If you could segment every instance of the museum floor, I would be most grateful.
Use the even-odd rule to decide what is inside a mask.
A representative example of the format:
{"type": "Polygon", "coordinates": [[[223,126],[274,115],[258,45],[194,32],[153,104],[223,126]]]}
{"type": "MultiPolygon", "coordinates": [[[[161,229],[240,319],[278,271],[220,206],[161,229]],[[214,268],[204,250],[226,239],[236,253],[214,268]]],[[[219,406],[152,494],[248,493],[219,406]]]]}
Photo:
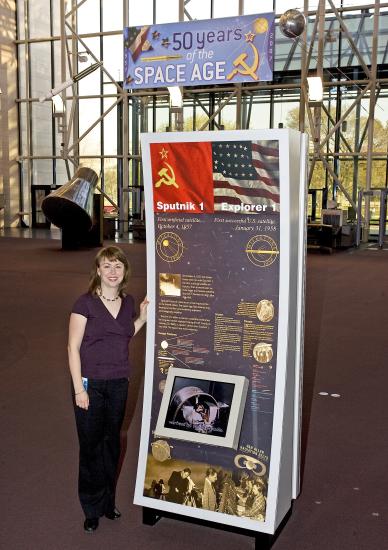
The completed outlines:
{"type": "MultiPolygon", "coordinates": [[[[1,404],[1,529],[0,547],[9,550],[128,550],[161,550],[189,550],[214,548],[246,550],[254,548],[254,538],[164,518],[154,527],[143,526],[141,509],[132,504],[141,418],[144,333],[136,338],[132,347],[134,370],[124,432],[125,453],[118,490],[117,502],[123,517],[115,523],[103,518],[97,532],[92,535],[85,534],[82,527],[82,515],[76,494],[77,464],[77,445],[66,358],[68,312],[75,298],[85,290],[94,250],[61,252],[59,240],[2,236],[0,240],[0,278],[1,312],[0,322],[1,404]]],[[[351,250],[330,255],[310,254],[307,261],[307,291],[302,450],[302,493],[294,504],[292,516],[272,548],[276,550],[382,550],[388,548],[388,519],[387,474],[388,456],[387,357],[388,251],[351,250]]],[[[131,290],[137,301],[145,294],[145,243],[122,244],[132,264],[131,290]]]]}

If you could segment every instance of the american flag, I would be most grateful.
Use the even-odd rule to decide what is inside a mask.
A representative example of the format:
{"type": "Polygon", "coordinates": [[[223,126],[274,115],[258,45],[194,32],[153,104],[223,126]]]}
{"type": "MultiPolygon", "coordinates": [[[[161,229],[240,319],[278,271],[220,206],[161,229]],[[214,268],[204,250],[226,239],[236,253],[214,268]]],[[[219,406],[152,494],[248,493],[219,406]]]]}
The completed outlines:
{"type": "Polygon", "coordinates": [[[248,141],[212,142],[213,172],[214,198],[214,211],[221,211],[221,203],[226,203],[231,205],[240,204],[265,205],[274,206],[279,204],[279,150],[278,141],[273,140],[269,141],[248,141]]]}
{"type": "Polygon", "coordinates": [[[144,26],[140,28],[138,27],[131,27],[127,29],[128,34],[125,38],[125,45],[131,53],[132,58],[133,62],[135,62],[143,50],[143,47],[146,41],[148,32],[151,26],[144,26]]]}

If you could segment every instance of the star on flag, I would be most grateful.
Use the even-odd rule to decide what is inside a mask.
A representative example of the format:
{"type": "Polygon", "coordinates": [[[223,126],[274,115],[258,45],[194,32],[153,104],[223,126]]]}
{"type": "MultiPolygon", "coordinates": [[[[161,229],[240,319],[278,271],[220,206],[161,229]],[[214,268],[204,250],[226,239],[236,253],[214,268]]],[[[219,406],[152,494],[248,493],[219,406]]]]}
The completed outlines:
{"type": "Polygon", "coordinates": [[[245,34],[245,38],[246,42],[253,42],[254,39],[256,35],[251,31],[249,31],[249,32],[245,34]]]}

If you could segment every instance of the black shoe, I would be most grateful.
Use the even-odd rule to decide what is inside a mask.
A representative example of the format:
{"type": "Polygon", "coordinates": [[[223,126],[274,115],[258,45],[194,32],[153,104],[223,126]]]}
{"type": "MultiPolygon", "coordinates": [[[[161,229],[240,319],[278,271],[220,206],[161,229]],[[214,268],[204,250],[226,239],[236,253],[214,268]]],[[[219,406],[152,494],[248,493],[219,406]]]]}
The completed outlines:
{"type": "Polygon", "coordinates": [[[95,532],[98,527],[99,523],[99,518],[86,518],[84,522],[84,530],[89,533],[95,532]]]}
{"type": "Polygon", "coordinates": [[[116,508],[115,507],[112,511],[108,512],[105,513],[105,517],[111,520],[116,520],[120,518],[121,516],[121,515],[120,511],[116,508]]]}

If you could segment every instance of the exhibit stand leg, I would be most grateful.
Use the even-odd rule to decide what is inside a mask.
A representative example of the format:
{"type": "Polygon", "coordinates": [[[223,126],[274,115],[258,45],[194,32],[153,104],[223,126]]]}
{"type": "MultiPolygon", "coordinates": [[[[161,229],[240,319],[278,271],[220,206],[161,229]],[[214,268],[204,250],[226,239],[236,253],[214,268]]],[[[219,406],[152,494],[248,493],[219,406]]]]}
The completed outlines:
{"type": "Polygon", "coordinates": [[[154,526],[162,517],[159,512],[153,509],[147,507],[143,507],[142,509],[143,517],[143,525],[154,526]]]}
{"type": "Polygon", "coordinates": [[[267,534],[261,533],[257,533],[255,536],[255,550],[267,550],[271,549],[279,537],[289,520],[291,516],[292,512],[292,506],[286,515],[279,526],[274,535],[267,534]]]}
{"type": "Polygon", "coordinates": [[[274,536],[266,534],[260,533],[255,536],[255,550],[268,550],[272,548],[274,536]]]}
{"type": "MultiPolygon", "coordinates": [[[[254,537],[255,543],[255,550],[270,550],[282,532],[290,517],[293,509],[291,508],[276,531],[274,535],[263,533],[252,533],[252,537],[254,537]]],[[[167,513],[147,507],[142,507],[143,518],[142,525],[153,526],[157,523],[164,517],[168,517],[175,520],[182,521],[182,516],[177,514],[167,513]]],[[[223,529],[223,527],[216,524],[212,524],[209,522],[202,522],[191,518],[191,520],[185,520],[188,521],[211,526],[217,529],[223,529]]],[[[232,528],[229,526],[224,526],[224,529],[234,532],[243,534],[245,536],[249,536],[249,532],[236,528],[232,528]]]]}

